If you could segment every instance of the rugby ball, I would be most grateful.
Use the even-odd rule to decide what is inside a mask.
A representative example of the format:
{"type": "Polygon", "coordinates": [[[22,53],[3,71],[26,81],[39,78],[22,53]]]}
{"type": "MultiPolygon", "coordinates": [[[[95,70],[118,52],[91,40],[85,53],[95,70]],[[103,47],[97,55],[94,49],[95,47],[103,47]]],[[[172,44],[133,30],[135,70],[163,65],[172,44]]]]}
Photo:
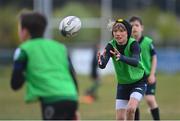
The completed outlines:
{"type": "Polygon", "coordinates": [[[61,34],[66,37],[72,37],[76,35],[77,35],[77,34],[80,29],[82,24],[80,18],[79,18],[76,16],[68,16],[64,18],[60,21],[59,25],[59,29],[61,34]]]}

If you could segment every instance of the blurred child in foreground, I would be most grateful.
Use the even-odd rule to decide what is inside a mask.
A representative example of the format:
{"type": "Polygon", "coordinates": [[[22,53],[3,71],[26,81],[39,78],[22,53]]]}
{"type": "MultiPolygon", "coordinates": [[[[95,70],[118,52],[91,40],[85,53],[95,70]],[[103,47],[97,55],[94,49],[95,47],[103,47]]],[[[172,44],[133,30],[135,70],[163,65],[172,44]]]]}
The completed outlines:
{"type": "Polygon", "coordinates": [[[56,119],[61,120],[73,120],[77,119],[78,101],[78,90],[77,83],[72,64],[68,55],[67,48],[62,44],[56,41],[51,39],[43,38],[44,33],[47,25],[47,19],[41,14],[37,12],[24,11],[19,14],[18,33],[19,37],[22,42],[19,46],[15,51],[14,56],[14,64],[11,81],[11,86],[13,90],[17,90],[21,88],[25,82],[26,84],[26,88],[25,101],[29,103],[39,100],[41,102],[42,116],[43,120],[52,120],[56,119]]]}

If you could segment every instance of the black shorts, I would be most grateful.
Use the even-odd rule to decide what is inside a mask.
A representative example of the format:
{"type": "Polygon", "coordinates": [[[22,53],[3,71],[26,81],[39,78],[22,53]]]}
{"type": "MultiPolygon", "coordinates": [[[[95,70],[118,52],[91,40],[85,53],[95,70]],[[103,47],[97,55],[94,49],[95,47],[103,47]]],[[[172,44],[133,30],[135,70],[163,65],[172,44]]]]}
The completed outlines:
{"type": "Polygon", "coordinates": [[[148,95],[155,95],[156,87],[156,83],[152,84],[147,84],[147,89],[145,94],[148,95]]]}
{"type": "Polygon", "coordinates": [[[77,116],[76,118],[76,112],[78,108],[78,103],[77,101],[63,100],[64,101],[60,101],[52,103],[47,103],[49,104],[44,103],[41,101],[42,112],[43,120],[76,120],[77,116]]]}
{"type": "Polygon", "coordinates": [[[146,80],[147,79],[143,78],[142,79],[132,84],[118,84],[117,88],[117,92],[116,99],[128,100],[130,99],[130,95],[134,92],[140,92],[138,93],[142,94],[142,96],[145,94],[147,85],[146,80]]]}

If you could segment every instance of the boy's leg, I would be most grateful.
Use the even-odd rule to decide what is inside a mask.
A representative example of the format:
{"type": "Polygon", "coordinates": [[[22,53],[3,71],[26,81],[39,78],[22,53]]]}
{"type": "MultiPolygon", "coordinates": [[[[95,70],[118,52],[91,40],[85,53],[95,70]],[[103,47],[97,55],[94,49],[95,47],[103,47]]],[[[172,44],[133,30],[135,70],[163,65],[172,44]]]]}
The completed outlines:
{"type": "Polygon", "coordinates": [[[147,86],[147,84],[144,77],[143,79],[138,82],[134,84],[132,84],[132,88],[131,92],[130,97],[127,108],[127,120],[134,120],[135,118],[135,114],[137,107],[138,109],[139,103],[142,99],[145,93],[147,86]]]}
{"type": "Polygon", "coordinates": [[[100,86],[100,81],[97,77],[97,79],[92,80],[92,84],[93,82],[92,86],[87,89],[84,95],[84,97],[83,95],[80,99],[81,103],[85,103],[90,104],[94,102],[96,99],[97,101],[98,95],[98,90],[100,86]]]}
{"type": "Polygon", "coordinates": [[[135,118],[135,113],[141,99],[142,99],[143,95],[141,93],[137,92],[133,92],[130,97],[130,99],[128,103],[127,110],[127,120],[134,120],[135,118]]]}
{"type": "Polygon", "coordinates": [[[128,101],[129,100],[126,100],[116,99],[116,120],[126,120],[126,112],[128,101]]]}
{"type": "Polygon", "coordinates": [[[160,120],[159,110],[158,106],[157,108],[151,109],[151,113],[153,117],[153,120],[160,120]]]}
{"type": "Polygon", "coordinates": [[[160,120],[159,107],[158,106],[154,95],[146,95],[145,98],[147,103],[150,108],[151,114],[154,120],[160,120]]]}
{"type": "Polygon", "coordinates": [[[100,85],[100,80],[98,79],[94,79],[92,83],[93,83],[91,87],[86,91],[86,95],[92,96],[94,99],[97,99],[97,95],[98,89],[100,85]]]}
{"type": "Polygon", "coordinates": [[[139,106],[136,110],[135,115],[135,120],[138,121],[140,120],[140,113],[139,106]]]}
{"type": "Polygon", "coordinates": [[[123,120],[122,121],[125,120],[126,120],[126,109],[118,109],[120,110],[116,110],[116,120],[118,121],[121,120],[119,121],[123,120]]]}
{"type": "Polygon", "coordinates": [[[152,84],[151,85],[149,84],[147,85],[147,89],[145,98],[148,105],[150,109],[151,113],[152,116],[154,120],[160,120],[159,108],[155,97],[156,85],[156,83],[152,84]]]}

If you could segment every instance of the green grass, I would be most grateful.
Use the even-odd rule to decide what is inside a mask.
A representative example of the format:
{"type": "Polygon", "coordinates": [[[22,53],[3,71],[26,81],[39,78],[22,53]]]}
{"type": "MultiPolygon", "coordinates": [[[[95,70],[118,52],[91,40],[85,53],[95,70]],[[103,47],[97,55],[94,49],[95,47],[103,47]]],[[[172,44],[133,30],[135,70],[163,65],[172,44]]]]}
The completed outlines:
{"type": "MultiPolygon", "coordinates": [[[[41,113],[39,105],[39,103],[27,104],[25,103],[23,99],[24,95],[24,88],[16,92],[12,91],[10,88],[10,77],[11,73],[10,68],[2,68],[1,66],[0,73],[0,119],[18,119],[16,120],[25,119],[41,119],[41,113]]],[[[115,103],[116,83],[113,75],[106,75],[101,78],[101,86],[98,93],[99,95],[97,102],[87,105],[89,104],[84,104],[80,103],[80,107],[79,108],[82,121],[83,120],[94,120],[92,119],[99,120],[105,119],[107,120],[111,120],[115,119],[115,103]]],[[[179,106],[180,98],[180,78],[179,74],[170,75],[164,74],[157,74],[157,81],[158,79],[156,97],[160,108],[161,118],[161,119],[166,120],[175,120],[180,119],[180,104],[179,106]]],[[[80,94],[83,95],[84,92],[87,87],[91,85],[91,82],[89,76],[85,76],[79,75],[78,77],[80,90],[80,94]]],[[[140,105],[141,115],[141,119],[147,120],[152,118],[151,117],[147,105],[143,100],[140,105]]]]}

